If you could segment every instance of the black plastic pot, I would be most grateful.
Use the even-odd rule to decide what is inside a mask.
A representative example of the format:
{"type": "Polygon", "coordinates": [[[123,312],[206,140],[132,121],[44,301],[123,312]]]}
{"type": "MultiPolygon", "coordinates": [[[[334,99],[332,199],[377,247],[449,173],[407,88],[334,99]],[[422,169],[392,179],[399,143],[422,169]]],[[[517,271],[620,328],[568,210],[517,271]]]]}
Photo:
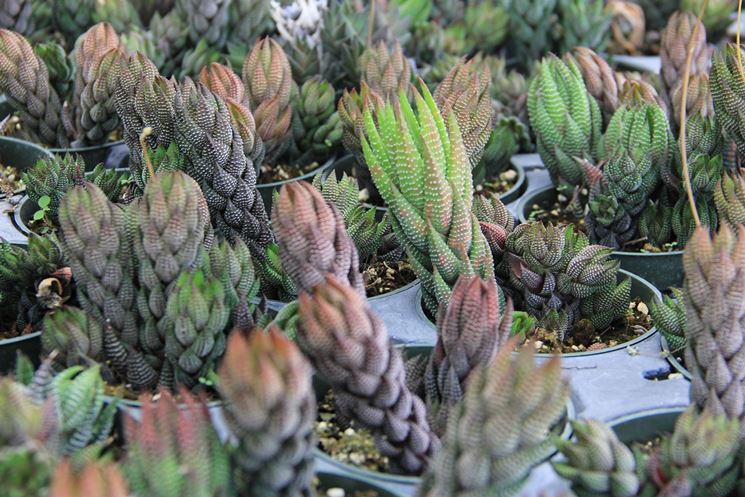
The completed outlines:
{"type": "MultiPolygon", "coordinates": [[[[500,195],[500,199],[505,205],[518,199],[526,190],[528,186],[527,176],[523,167],[515,164],[511,163],[510,168],[517,172],[518,177],[514,185],[506,192],[500,195]]],[[[350,155],[346,155],[335,162],[328,172],[324,176],[324,180],[332,170],[336,173],[337,179],[341,178],[343,174],[351,175],[356,162],[354,156],[350,155]]],[[[376,209],[376,218],[380,220],[388,208],[366,203],[363,205],[368,208],[372,208],[376,209]]]]}
{"type": "Polygon", "coordinates": [[[129,154],[129,150],[124,141],[120,140],[100,145],[77,148],[50,148],[49,151],[54,154],[60,155],[64,155],[68,153],[78,155],[84,160],[86,171],[89,171],[102,162],[105,168],[109,169],[128,168],[129,154]]]}
{"type": "Polygon", "coordinates": [[[7,100],[6,96],[4,94],[0,94],[0,120],[3,119],[14,111],[13,108],[7,100]]]}
{"type": "MultiPolygon", "coordinates": [[[[52,155],[48,150],[38,145],[22,140],[10,137],[6,137],[0,136],[0,164],[14,167],[19,173],[28,170],[39,160],[45,158],[50,158],[52,155]]],[[[5,193],[0,193],[0,197],[4,197],[5,193]]]]}
{"type": "Polygon", "coordinates": [[[620,440],[627,444],[635,442],[640,443],[644,443],[653,440],[659,435],[665,433],[671,433],[674,429],[675,423],[680,415],[685,411],[686,407],[676,407],[672,408],[665,408],[643,411],[612,420],[608,425],[613,429],[620,440]]]}
{"type": "MultiPolygon", "coordinates": [[[[683,275],[682,250],[668,252],[652,253],[613,251],[611,256],[621,262],[621,268],[637,275],[648,281],[659,289],[663,290],[672,287],[681,287],[683,282],[683,275]]],[[[526,194],[517,206],[518,215],[520,222],[527,222],[534,204],[543,204],[555,201],[557,193],[553,186],[548,186],[526,194]]]]}
{"type": "Polygon", "coordinates": [[[257,184],[257,188],[262,198],[267,213],[271,216],[271,210],[273,201],[272,197],[275,190],[279,191],[280,188],[285,184],[300,181],[311,181],[316,174],[323,172],[331,168],[336,158],[331,158],[317,168],[301,176],[287,180],[264,183],[257,184]]]}
{"type": "Polygon", "coordinates": [[[40,364],[41,346],[41,331],[9,339],[0,340],[0,374],[7,374],[13,371],[19,353],[21,353],[29,358],[36,368],[40,364]]]}
{"type": "MultiPolygon", "coordinates": [[[[338,461],[316,447],[314,455],[325,464],[344,474],[382,485],[388,487],[393,486],[412,489],[419,485],[421,477],[400,475],[371,471],[338,461]]],[[[564,425],[560,437],[565,440],[569,440],[572,434],[572,430],[570,421],[574,419],[576,414],[574,406],[570,399],[567,404],[566,414],[562,421],[564,425]]],[[[434,347],[431,346],[398,346],[407,358],[423,355],[429,355],[434,347]]],[[[313,376],[313,385],[317,400],[323,399],[329,389],[328,385],[316,375],[313,376]]],[[[549,453],[547,459],[554,455],[549,453]]]]}
{"type": "MultiPolygon", "coordinates": [[[[627,277],[631,278],[631,300],[638,298],[646,303],[656,299],[661,299],[659,291],[647,281],[639,276],[624,270],[619,270],[618,276],[619,278],[627,277]]],[[[645,333],[633,339],[615,346],[598,350],[570,353],[564,353],[561,355],[563,360],[570,358],[592,356],[609,353],[627,348],[643,341],[650,337],[658,331],[654,326],[645,333]]],[[[418,311],[422,319],[424,320],[434,329],[435,325],[428,319],[424,311],[422,301],[421,291],[420,289],[418,311]]],[[[541,353],[537,353],[536,357],[549,358],[554,354],[541,353]]]]}

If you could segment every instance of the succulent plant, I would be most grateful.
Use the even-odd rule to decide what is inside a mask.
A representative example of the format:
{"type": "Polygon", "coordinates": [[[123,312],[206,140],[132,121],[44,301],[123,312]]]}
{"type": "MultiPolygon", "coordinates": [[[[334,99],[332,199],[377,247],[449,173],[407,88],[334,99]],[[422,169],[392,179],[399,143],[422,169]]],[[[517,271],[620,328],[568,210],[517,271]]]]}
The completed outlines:
{"type": "Polygon", "coordinates": [[[156,51],[162,53],[163,57],[159,61],[158,68],[165,76],[173,76],[182,66],[182,62],[186,51],[189,50],[189,29],[185,19],[180,14],[176,9],[172,9],[166,14],[155,13],[150,22],[149,28],[156,51]]]}
{"type": "Polygon", "coordinates": [[[3,0],[0,4],[0,29],[7,29],[18,33],[22,35],[30,35],[34,30],[34,21],[32,15],[32,4],[31,0],[3,0]]]}
{"type": "Polygon", "coordinates": [[[185,19],[188,26],[189,37],[192,43],[196,44],[203,39],[211,46],[221,48],[227,39],[228,10],[232,0],[212,0],[205,2],[198,0],[175,0],[175,10],[185,19]]]}
{"type": "Polygon", "coordinates": [[[566,461],[552,463],[554,469],[563,478],[569,480],[575,493],[589,497],[635,497],[643,487],[646,479],[642,468],[638,467],[637,455],[618,438],[611,428],[599,421],[593,419],[585,421],[571,421],[576,442],[561,442],[558,447],[566,461]]]}
{"type": "Polygon", "coordinates": [[[738,66],[739,48],[733,44],[729,44],[714,54],[710,75],[711,92],[713,97],[716,115],[727,137],[736,143],[739,155],[745,154],[745,123],[741,118],[738,110],[745,96],[745,84],[742,79],[738,66]]]}
{"type": "Polygon", "coordinates": [[[104,400],[104,382],[101,376],[101,368],[98,364],[88,368],[76,366],[65,369],[53,377],[51,371],[51,360],[47,359],[35,374],[31,387],[31,395],[38,401],[48,401],[55,406],[54,412],[57,418],[57,429],[54,450],[58,456],[66,456],[74,454],[91,445],[102,445],[109,437],[117,409],[118,399],[104,400]]]}
{"type": "MultiPolygon", "coordinates": [[[[79,155],[64,154],[66,155],[56,155],[51,158],[38,161],[32,168],[22,174],[22,178],[27,190],[30,200],[38,204],[42,196],[50,197],[47,214],[51,221],[57,222],[60,203],[66,194],[82,177],[85,170],[85,164],[79,155]]],[[[86,174],[85,179],[99,187],[106,197],[113,202],[119,200],[123,190],[123,182],[124,174],[111,170],[106,170],[103,165],[98,165],[90,172],[86,174]]]]}
{"type": "Polygon", "coordinates": [[[545,55],[551,48],[552,36],[551,38],[552,27],[555,21],[555,12],[557,5],[557,0],[531,0],[527,1],[511,0],[501,0],[503,5],[509,17],[509,36],[507,45],[509,53],[518,60],[524,69],[531,69],[527,65],[545,55]]]}
{"type": "Polygon", "coordinates": [[[270,12],[270,3],[260,0],[232,0],[228,8],[228,44],[252,46],[257,39],[264,36],[273,30],[273,21],[270,12]]]}
{"type": "Polygon", "coordinates": [[[397,41],[389,49],[382,40],[377,46],[367,48],[360,58],[361,74],[361,80],[373,91],[386,100],[395,100],[400,90],[408,93],[411,76],[411,67],[402,50],[400,45],[397,41]]]}
{"type": "Polygon", "coordinates": [[[513,361],[513,350],[516,340],[507,342],[491,362],[476,366],[469,376],[463,401],[452,409],[443,440],[443,447],[435,457],[417,495],[424,496],[462,496],[489,493],[493,495],[511,495],[517,492],[533,468],[548,456],[553,448],[552,434],[556,435],[563,427],[561,422],[569,392],[568,386],[561,377],[560,359],[556,357],[537,367],[534,363],[534,352],[531,347],[524,347],[513,361]]]}
{"type": "Polygon", "coordinates": [[[388,457],[393,471],[414,474],[420,473],[439,446],[437,438],[431,431],[427,423],[425,406],[421,399],[410,392],[405,383],[403,361],[400,351],[391,345],[383,322],[371,309],[363,297],[350,286],[330,275],[324,283],[317,285],[311,294],[302,292],[299,298],[299,315],[297,341],[319,375],[333,390],[337,408],[341,414],[375,433],[376,445],[382,454],[388,457]]]}
{"type": "Polygon", "coordinates": [[[494,280],[484,281],[477,276],[467,278],[460,278],[454,287],[450,302],[439,309],[437,323],[437,342],[429,358],[424,378],[424,397],[433,429],[438,435],[443,436],[452,410],[456,408],[465,395],[467,378],[477,367],[487,365],[501,347],[505,345],[510,335],[512,320],[512,305],[510,300],[500,313],[500,301],[503,297],[494,280]]]}
{"type": "Polygon", "coordinates": [[[85,0],[81,2],[73,0],[53,0],[52,4],[53,14],[52,19],[55,27],[65,38],[68,48],[72,48],[79,36],[87,30],[93,23],[93,16],[96,6],[95,0],[85,0]]]}
{"type": "Polygon", "coordinates": [[[530,147],[530,136],[528,127],[521,122],[517,117],[500,114],[494,120],[494,124],[480,160],[473,170],[473,180],[475,185],[481,185],[485,182],[496,178],[510,167],[512,156],[522,149],[530,147]]]}
{"type": "Polygon", "coordinates": [[[325,180],[320,173],[313,180],[313,187],[320,191],[326,202],[336,205],[343,218],[346,229],[356,248],[361,262],[365,261],[378,252],[383,243],[383,238],[390,230],[390,224],[387,214],[380,221],[376,220],[376,214],[375,209],[360,205],[360,193],[358,185],[355,179],[343,174],[341,179],[337,179],[336,174],[330,174],[325,180]]]}
{"type": "MultiPolygon", "coordinates": [[[[731,15],[735,9],[733,5],[725,0],[713,0],[708,2],[704,10],[702,21],[706,28],[706,30],[712,40],[719,40],[731,24],[731,15]]],[[[700,10],[702,2],[701,0],[681,0],[679,8],[684,11],[691,12],[697,16],[700,10]]]]}
{"type": "Polygon", "coordinates": [[[52,146],[59,145],[66,146],[69,142],[68,131],[61,120],[62,104],[60,97],[50,85],[47,68],[43,60],[33,52],[31,46],[23,36],[15,32],[3,29],[0,33],[0,58],[2,65],[0,72],[0,88],[6,96],[13,108],[19,111],[25,133],[34,141],[52,146]]]}
{"type": "Polygon", "coordinates": [[[95,362],[101,362],[103,358],[103,331],[100,325],[83,310],[71,306],[67,306],[55,312],[46,315],[43,321],[43,329],[41,337],[42,351],[45,357],[56,353],[52,367],[58,370],[75,366],[85,366],[95,362]]]}
{"type": "Polygon", "coordinates": [[[33,234],[28,237],[28,245],[25,249],[6,242],[0,242],[0,320],[6,333],[14,331],[19,335],[38,328],[46,312],[57,309],[69,295],[66,282],[59,281],[65,279],[57,271],[63,269],[64,263],[58,245],[53,237],[43,237],[33,234]],[[47,295],[39,294],[39,285],[49,278],[58,279],[59,286],[53,284],[51,280],[47,282],[54,286],[47,295]]]}
{"type": "MultiPolygon", "coordinates": [[[[506,238],[506,255],[500,263],[509,266],[509,282],[513,289],[517,308],[539,318],[544,326],[556,333],[559,340],[564,340],[578,319],[589,319],[597,330],[603,329],[625,314],[630,299],[631,281],[627,278],[618,281],[619,262],[610,258],[611,249],[598,245],[590,245],[585,234],[574,232],[572,226],[561,227],[536,222],[520,225],[506,238]],[[554,326],[557,320],[560,326],[554,326]]],[[[505,270],[497,268],[500,274],[505,270]]]]}
{"type": "Polygon", "coordinates": [[[487,53],[492,53],[497,51],[507,37],[510,18],[505,10],[501,5],[499,0],[489,0],[470,5],[465,10],[463,20],[469,48],[487,53]]]}
{"type": "Polygon", "coordinates": [[[735,173],[724,173],[717,185],[713,195],[717,212],[722,224],[727,223],[733,228],[741,224],[745,224],[745,180],[739,175],[735,173]]]}
{"type": "Polygon", "coordinates": [[[590,48],[580,46],[567,53],[564,58],[570,57],[582,75],[587,90],[596,100],[603,115],[606,125],[620,105],[623,88],[626,78],[620,73],[612,69],[607,62],[590,48]]]}
{"type": "Polygon", "coordinates": [[[686,367],[691,373],[691,400],[701,409],[705,409],[713,414],[739,420],[741,425],[739,439],[744,437],[742,421],[745,416],[745,407],[741,401],[743,385],[738,372],[740,367],[738,360],[743,343],[740,337],[741,324],[737,316],[741,315],[744,303],[739,299],[731,299],[731,295],[739,294],[740,288],[745,282],[739,276],[743,262],[740,255],[745,248],[745,227],[738,225],[735,231],[724,223],[712,239],[707,228],[701,227],[696,230],[686,246],[683,258],[685,277],[684,283],[686,318],[686,335],[688,342],[685,352],[686,367]]]}
{"type": "MultiPolygon", "coordinates": [[[[610,0],[608,6],[612,13],[611,30],[611,39],[609,43],[609,53],[615,53],[636,55],[641,51],[645,42],[646,27],[645,20],[645,13],[643,8],[632,0],[610,0]]],[[[667,20],[666,16],[662,24],[667,20]]]]}
{"type": "MultiPolygon", "coordinates": [[[[675,237],[673,231],[673,216],[684,214],[676,211],[677,202],[673,204],[669,195],[666,194],[667,190],[663,189],[660,197],[656,200],[649,200],[648,204],[638,217],[636,225],[632,219],[617,203],[612,203],[615,199],[612,195],[601,196],[593,192],[594,202],[604,201],[608,202],[607,214],[615,213],[624,215],[615,222],[602,221],[609,226],[613,226],[615,238],[619,241],[630,241],[627,237],[634,237],[638,227],[638,235],[654,246],[663,247],[667,244],[673,242],[675,237]]],[[[690,210],[686,199],[682,208],[690,210]]],[[[678,223],[682,227],[679,216],[678,223]]]]}
{"type": "Polygon", "coordinates": [[[134,31],[139,31],[143,29],[144,25],[137,7],[133,4],[132,0],[125,0],[121,1],[115,0],[98,0],[92,16],[93,23],[103,22],[107,22],[111,24],[117,33],[128,33],[134,31]]]}
{"type": "Polygon", "coordinates": [[[295,283],[300,291],[310,292],[314,287],[324,281],[328,273],[350,285],[362,296],[365,292],[356,248],[346,231],[343,218],[339,210],[335,205],[326,202],[320,192],[306,182],[294,182],[283,185],[272,213],[272,223],[277,236],[282,266],[295,283]]]}
{"type": "Polygon", "coordinates": [[[49,457],[44,454],[25,447],[4,447],[0,452],[0,473],[4,486],[4,491],[8,497],[49,497],[48,487],[52,476],[53,464],[49,457]]]}
{"type": "Polygon", "coordinates": [[[37,44],[34,48],[34,52],[46,65],[50,84],[55,90],[59,96],[68,95],[72,86],[74,69],[73,62],[68,56],[63,47],[55,41],[37,44]]]}
{"type": "Polygon", "coordinates": [[[136,296],[137,308],[141,323],[136,341],[124,340],[131,345],[140,341],[145,351],[157,357],[161,355],[166,342],[167,329],[174,323],[174,316],[168,313],[168,292],[184,271],[194,266],[205,240],[205,230],[209,228],[208,210],[198,185],[191,177],[180,171],[157,174],[147,184],[141,201],[129,211],[127,223],[136,259],[137,278],[139,288],[136,296]]]}
{"type": "Polygon", "coordinates": [[[53,475],[49,491],[49,497],[125,497],[129,495],[127,484],[117,465],[113,463],[101,463],[91,462],[87,463],[78,471],[71,460],[67,459],[59,463],[53,475]]]}
{"type": "Polygon", "coordinates": [[[439,304],[446,302],[458,276],[477,274],[486,280],[493,276],[493,266],[488,246],[471,211],[473,189],[470,167],[456,117],[452,111],[443,119],[429,91],[422,83],[423,96],[414,91],[418,115],[414,111],[402,92],[397,108],[390,104],[378,105],[365,112],[365,135],[362,142],[366,160],[379,191],[388,204],[391,223],[399,241],[406,251],[415,273],[422,283],[426,308],[434,315],[439,304]]]}
{"type": "Polygon", "coordinates": [[[673,434],[663,438],[658,452],[653,455],[649,466],[657,469],[655,476],[656,484],[664,488],[677,480],[686,480],[691,489],[691,495],[709,495],[713,497],[722,497],[730,495],[736,484],[740,469],[737,454],[739,446],[739,428],[738,421],[710,411],[697,412],[696,408],[692,406],[678,417],[673,434]]]}
{"type": "Polygon", "coordinates": [[[278,300],[289,302],[295,299],[298,293],[298,289],[291,276],[288,272],[284,270],[279,253],[280,251],[277,243],[273,243],[267,248],[267,252],[264,260],[260,262],[259,268],[262,281],[262,286],[272,289],[276,294],[278,300]]]}
{"type": "Polygon", "coordinates": [[[313,77],[303,83],[296,98],[292,99],[294,114],[292,121],[293,146],[289,155],[300,165],[310,164],[315,161],[319,162],[332,155],[340,144],[343,132],[342,123],[336,110],[335,93],[334,89],[328,82],[313,77]]]}
{"type": "Polygon", "coordinates": [[[693,42],[693,51],[689,75],[708,74],[711,57],[711,51],[706,42],[706,31],[703,25],[692,12],[678,11],[671,15],[661,36],[660,53],[661,66],[660,71],[660,80],[663,96],[670,102],[672,88],[682,79],[687,57],[689,44],[693,42]]]}
{"type": "Polygon", "coordinates": [[[662,3],[651,0],[632,0],[642,8],[647,27],[650,30],[656,30],[658,31],[664,28],[666,23],[677,8],[678,2],[666,2],[662,3]]]}
{"type": "Polygon", "coordinates": [[[272,39],[267,37],[256,43],[244,61],[242,72],[242,78],[246,87],[246,92],[250,109],[255,119],[257,132],[265,144],[267,160],[273,161],[280,155],[286,137],[289,132],[292,118],[292,110],[290,106],[290,99],[293,82],[291,70],[286,56],[280,45],[272,39]]]}
{"type": "Polygon", "coordinates": [[[156,402],[151,401],[148,395],[141,396],[142,416],[139,424],[130,416],[125,423],[126,438],[129,449],[124,465],[124,471],[133,494],[157,497],[184,496],[233,496],[233,485],[228,454],[211,425],[204,399],[199,400],[183,390],[180,394],[181,407],[170,393],[164,391],[156,402]]]}
{"type": "Polygon", "coordinates": [[[105,194],[95,185],[88,183],[84,186],[76,186],[70,189],[60,205],[59,214],[62,248],[75,276],[79,304],[100,323],[108,322],[125,343],[134,344],[137,340],[137,327],[135,305],[135,293],[130,256],[131,248],[126,236],[121,209],[111,204],[105,194]]]}
{"type": "Polygon", "coordinates": [[[240,319],[240,313],[251,312],[250,303],[257,295],[259,290],[260,280],[256,277],[256,273],[250,252],[245,244],[239,240],[232,244],[225,240],[211,244],[208,268],[205,260],[202,265],[204,270],[222,282],[225,296],[225,303],[232,311],[230,317],[231,326],[237,326],[240,319]]]}
{"type": "Polygon", "coordinates": [[[174,385],[183,385],[188,388],[193,388],[198,382],[198,378],[207,378],[208,374],[215,369],[217,360],[224,353],[226,339],[225,332],[232,309],[226,304],[225,292],[222,281],[216,277],[198,270],[192,273],[185,272],[180,275],[169,292],[165,311],[168,321],[165,340],[165,361],[160,383],[172,389],[174,385]]]}
{"type": "Polygon", "coordinates": [[[577,47],[585,47],[589,49],[604,52],[610,36],[611,12],[602,0],[585,1],[581,0],[558,0],[557,8],[559,17],[559,25],[562,29],[559,37],[560,41],[559,46],[560,52],[566,53],[577,47]]]}
{"type": "Polygon", "coordinates": [[[492,110],[490,94],[490,72],[488,66],[482,67],[480,72],[475,59],[467,61],[463,60],[454,66],[446,76],[438,85],[433,95],[441,114],[446,115],[451,111],[455,114],[469,161],[472,168],[478,164],[490,135],[492,127],[492,110]]]}
{"type": "Polygon", "coordinates": [[[528,108],[531,126],[536,135],[538,152],[549,171],[555,184],[566,183],[577,186],[583,179],[582,169],[578,163],[578,159],[592,160],[598,157],[600,151],[601,127],[602,123],[599,108],[595,100],[585,87],[580,70],[572,61],[564,62],[552,54],[543,59],[537,74],[530,86],[528,101],[528,108]]]}
{"type": "Polygon", "coordinates": [[[310,365],[294,343],[283,336],[277,327],[270,327],[266,332],[257,328],[247,335],[236,329],[229,336],[226,353],[219,370],[220,381],[218,387],[222,398],[226,401],[225,416],[238,444],[234,457],[236,484],[241,496],[284,496],[307,495],[310,491],[313,472],[313,453],[314,440],[313,423],[316,416],[316,399],[312,388],[310,365]]]}
{"type": "Polygon", "coordinates": [[[627,87],[624,103],[614,114],[604,136],[604,156],[608,159],[601,171],[585,164],[584,169],[590,185],[589,210],[585,217],[590,239],[618,249],[635,235],[636,228],[634,218],[648,205],[648,201],[659,183],[661,177],[669,176],[675,155],[675,142],[663,109],[656,104],[645,100],[643,94],[633,83],[627,87]]]}

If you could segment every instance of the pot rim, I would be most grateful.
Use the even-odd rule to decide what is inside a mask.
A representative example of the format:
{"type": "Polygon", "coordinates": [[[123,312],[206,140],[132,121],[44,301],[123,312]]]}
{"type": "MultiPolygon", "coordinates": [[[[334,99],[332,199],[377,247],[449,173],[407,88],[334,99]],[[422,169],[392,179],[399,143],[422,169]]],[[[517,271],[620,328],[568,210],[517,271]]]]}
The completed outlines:
{"type": "Polygon", "coordinates": [[[682,414],[690,406],[674,406],[670,407],[662,407],[650,409],[646,409],[614,418],[607,422],[608,426],[613,429],[619,425],[628,422],[655,416],[673,414],[682,414]]]}
{"type": "Polygon", "coordinates": [[[0,347],[10,346],[18,343],[26,341],[31,339],[40,338],[42,332],[40,331],[35,332],[11,338],[4,339],[0,340],[0,347]]]}
{"type": "Polygon", "coordinates": [[[283,185],[287,183],[298,181],[306,180],[313,177],[320,172],[322,172],[331,167],[336,162],[336,157],[332,156],[316,168],[300,176],[283,180],[275,181],[267,183],[256,183],[256,189],[268,189],[283,185]]]}
{"type": "Polygon", "coordinates": [[[56,147],[51,147],[47,149],[50,153],[55,154],[73,153],[77,153],[77,154],[105,149],[120,145],[125,145],[124,139],[119,139],[121,140],[109,141],[101,145],[95,145],[75,148],[71,147],[64,148],[56,147]]]}
{"type": "Polygon", "coordinates": [[[661,349],[666,353],[666,359],[676,371],[682,375],[687,381],[691,381],[692,377],[690,371],[685,368],[681,362],[677,360],[672,352],[671,352],[668,341],[666,339],[663,333],[659,333],[661,349]]]}
{"type": "MultiPolygon", "coordinates": [[[[517,209],[518,219],[520,224],[530,222],[525,214],[530,204],[535,203],[534,199],[540,195],[550,191],[555,191],[555,188],[552,184],[538,189],[528,192],[522,196],[518,204],[517,209]]],[[[618,257],[675,257],[682,256],[684,249],[665,252],[633,252],[617,250],[612,250],[612,255],[618,257]]]]}
{"type": "Polygon", "coordinates": [[[406,497],[406,495],[396,490],[383,485],[379,482],[361,476],[326,470],[320,470],[315,473],[321,484],[323,485],[325,481],[331,480],[331,484],[348,490],[350,490],[343,485],[347,482],[338,482],[338,480],[346,480],[364,485],[384,496],[391,497],[406,497]]]}
{"type": "MultiPolygon", "coordinates": [[[[647,339],[659,331],[653,323],[652,327],[643,334],[630,340],[611,347],[598,350],[578,352],[568,352],[559,354],[563,360],[576,357],[584,357],[609,353],[618,351],[637,344],[647,339]]],[[[619,269],[618,273],[624,275],[636,280],[641,284],[651,290],[652,290],[653,296],[661,300],[661,295],[658,289],[645,279],[635,274],[625,270],[619,269]]],[[[433,329],[436,329],[436,325],[429,320],[423,310],[422,289],[420,288],[416,296],[417,306],[417,312],[421,319],[433,329]]],[[[543,358],[547,359],[553,357],[554,353],[535,353],[536,358],[543,358]]],[[[519,352],[513,352],[514,355],[519,352]]]]}

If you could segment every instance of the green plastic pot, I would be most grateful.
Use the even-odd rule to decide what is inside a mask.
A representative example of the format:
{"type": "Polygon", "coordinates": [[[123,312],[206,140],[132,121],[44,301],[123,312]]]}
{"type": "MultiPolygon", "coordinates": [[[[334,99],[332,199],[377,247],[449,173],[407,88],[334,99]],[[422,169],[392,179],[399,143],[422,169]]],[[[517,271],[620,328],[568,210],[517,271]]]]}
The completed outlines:
{"type": "MultiPolygon", "coordinates": [[[[41,146],[22,140],[10,137],[6,137],[0,136],[0,164],[14,167],[19,173],[27,170],[34,166],[38,160],[52,157],[51,153],[41,146]]],[[[0,192],[0,199],[6,195],[0,192]]]]}
{"type": "Polygon", "coordinates": [[[674,430],[675,424],[679,416],[685,411],[686,407],[674,407],[672,408],[663,408],[644,411],[621,417],[611,421],[609,425],[614,431],[620,440],[626,444],[635,443],[645,443],[653,440],[662,433],[670,433],[674,430]]]}
{"type": "Polygon", "coordinates": [[[285,184],[300,181],[312,181],[314,176],[331,168],[336,158],[331,158],[317,168],[301,176],[286,180],[267,183],[260,183],[256,185],[261,196],[267,213],[271,216],[271,210],[273,202],[273,192],[280,189],[285,184]]]}
{"type": "Polygon", "coordinates": [[[664,352],[667,360],[676,371],[689,381],[693,378],[691,374],[685,367],[675,356],[670,349],[669,345],[664,335],[660,332],[660,341],[661,347],[664,352]]]}
{"type": "MultiPolygon", "coordinates": [[[[642,277],[661,290],[669,288],[682,286],[683,280],[683,264],[682,260],[683,250],[669,252],[651,253],[613,251],[611,256],[621,262],[621,268],[642,277]]],[[[555,201],[557,194],[554,186],[548,186],[529,193],[522,197],[517,209],[520,222],[527,222],[534,204],[543,204],[555,201]]]]}
{"type": "Polygon", "coordinates": [[[57,155],[76,154],[80,156],[84,162],[86,171],[91,171],[99,164],[103,163],[107,169],[112,169],[125,168],[128,166],[129,150],[123,140],[119,140],[100,145],[76,148],[49,148],[50,152],[57,155]]]}
{"type": "MultiPolygon", "coordinates": [[[[383,486],[392,485],[414,488],[421,483],[421,477],[400,475],[371,471],[338,461],[321,450],[317,448],[314,449],[316,457],[343,474],[348,475],[368,481],[375,482],[383,486]]],[[[560,437],[564,440],[570,440],[572,433],[571,422],[576,416],[576,411],[570,398],[567,403],[566,414],[562,421],[563,427],[560,437]]],[[[399,346],[406,358],[430,354],[434,347],[422,345],[423,346],[399,346]]],[[[314,373],[313,380],[313,387],[315,391],[317,401],[322,400],[330,387],[314,373]]],[[[555,452],[547,455],[546,460],[553,456],[555,452]]]]}
{"type": "Polygon", "coordinates": [[[19,352],[26,356],[31,360],[35,367],[38,367],[40,363],[41,347],[41,332],[36,332],[30,334],[4,340],[0,340],[0,374],[7,374],[13,372],[19,352]]]}
{"type": "MultiPolygon", "coordinates": [[[[621,269],[618,273],[618,278],[628,277],[631,278],[631,300],[638,298],[647,303],[655,299],[661,299],[660,292],[650,283],[636,274],[621,269]]],[[[624,349],[628,347],[639,343],[650,337],[657,332],[656,326],[652,326],[647,332],[633,339],[614,346],[598,350],[580,352],[566,353],[561,354],[562,360],[578,357],[582,357],[605,354],[624,349]]],[[[434,330],[435,326],[426,315],[423,308],[422,292],[420,288],[419,294],[417,310],[422,319],[426,321],[434,330]]],[[[543,353],[537,353],[535,357],[545,358],[547,359],[553,357],[553,354],[543,353]]]]}

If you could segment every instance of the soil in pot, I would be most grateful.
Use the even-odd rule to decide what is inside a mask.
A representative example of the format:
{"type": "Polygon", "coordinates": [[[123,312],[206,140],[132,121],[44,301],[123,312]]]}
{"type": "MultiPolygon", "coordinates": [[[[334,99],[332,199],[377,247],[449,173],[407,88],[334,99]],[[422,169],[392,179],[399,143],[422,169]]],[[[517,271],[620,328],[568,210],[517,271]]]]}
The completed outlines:
{"type": "Polygon", "coordinates": [[[510,168],[500,173],[497,177],[486,180],[482,183],[474,185],[474,195],[485,195],[490,193],[499,197],[513,188],[517,182],[519,177],[518,171],[511,167],[510,168]]]}
{"type": "Polygon", "coordinates": [[[13,195],[16,190],[22,189],[23,185],[19,171],[14,167],[0,163],[0,194],[13,195]]]}
{"type": "Polygon", "coordinates": [[[322,165],[317,162],[312,162],[306,165],[302,165],[283,163],[279,163],[274,165],[264,164],[261,166],[257,180],[257,185],[285,181],[297,178],[317,169],[322,165]]]}
{"type": "MultiPolygon", "coordinates": [[[[571,201],[559,193],[558,198],[550,201],[540,201],[530,206],[528,219],[532,221],[540,221],[557,225],[574,225],[575,229],[586,234],[586,227],[584,218],[576,215],[578,213],[569,205],[571,201]]],[[[679,249],[676,242],[666,244],[660,248],[648,243],[645,238],[639,238],[628,242],[619,250],[632,253],[656,253],[671,252],[679,249]]],[[[584,201],[580,200],[578,205],[585,205],[584,201]]]]}
{"type": "Polygon", "coordinates": [[[404,287],[414,281],[416,277],[410,264],[405,254],[402,259],[397,261],[387,261],[374,259],[365,264],[363,270],[363,279],[365,283],[365,289],[367,297],[373,297],[389,293],[404,287]]]}
{"type": "MultiPolygon", "coordinates": [[[[586,319],[579,320],[563,342],[559,340],[555,332],[537,326],[525,339],[535,340],[534,345],[538,353],[551,353],[555,352],[568,353],[595,351],[615,346],[632,340],[648,332],[654,326],[646,305],[641,299],[637,298],[630,302],[626,315],[621,319],[617,320],[608,327],[602,330],[596,330],[591,321],[586,319]]],[[[525,341],[523,346],[530,342],[525,341]]]]}
{"type": "Polygon", "coordinates": [[[318,405],[318,415],[315,425],[315,430],[318,437],[318,448],[337,461],[370,471],[384,473],[390,472],[388,457],[381,455],[375,444],[374,438],[368,429],[355,427],[352,422],[348,423],[337,418],[333,393],[329,389],[318,405]]]}

